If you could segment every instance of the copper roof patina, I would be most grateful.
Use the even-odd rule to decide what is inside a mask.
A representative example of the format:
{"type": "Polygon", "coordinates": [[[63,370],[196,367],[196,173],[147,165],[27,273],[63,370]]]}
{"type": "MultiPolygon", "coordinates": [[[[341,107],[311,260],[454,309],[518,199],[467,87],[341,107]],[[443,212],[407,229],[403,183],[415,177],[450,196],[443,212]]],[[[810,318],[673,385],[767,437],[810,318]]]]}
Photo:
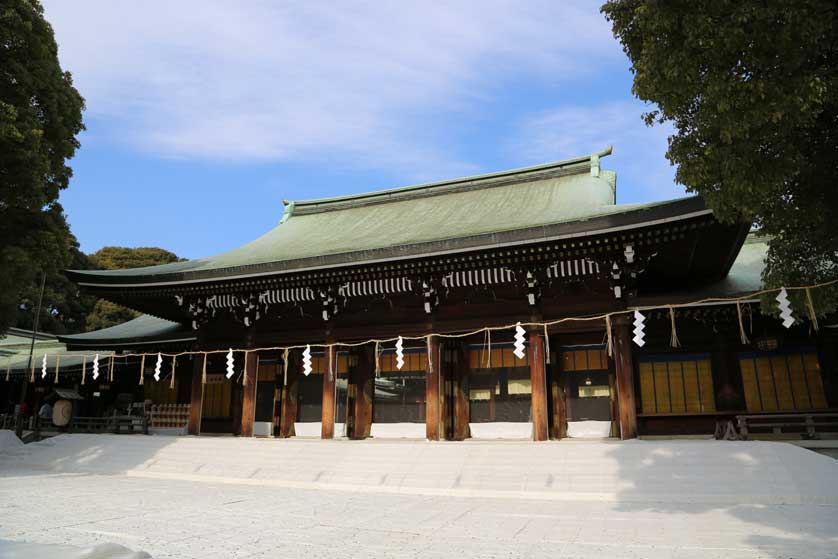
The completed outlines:
{"type": "Polygon", "coordinates": [[[470,177],[361,194],[303,201],[285,201],[285,211],[279,224],[264,235],[240,247],[212,257],[143,268],[103,271],[73,270],[69,273],[80,285],[90,287],[152,287],[286,273],[420,257],[577,236],[627,227],[655,218],[667,220],[693,214],[710,213],[698,197],[646,204],[616,205],[616,173],[600,169],[600,158],[611,153],[610,147],[600,153],[542,165],[470,177]]]}

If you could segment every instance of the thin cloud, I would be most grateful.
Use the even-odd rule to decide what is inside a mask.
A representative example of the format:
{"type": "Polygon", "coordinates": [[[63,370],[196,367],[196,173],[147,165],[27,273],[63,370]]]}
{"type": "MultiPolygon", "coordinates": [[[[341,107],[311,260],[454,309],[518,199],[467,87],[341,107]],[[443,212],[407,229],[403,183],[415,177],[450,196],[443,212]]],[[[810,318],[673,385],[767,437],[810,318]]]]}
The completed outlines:
{"type": "Polygon", "coordinates": [[[328,157],[367,167],[396,166],[409,174],[429,166],[451,172],[471,170],[471,165],[434,140],[444,134],[451,116],[464,113],[502,84],[519,78],[561,82],[563,76],[585,74],[599,61],[619,59],[622,55],[594,2],[335,2],[251,2],[247,4],[206,0],[141,2],[109,0],[68,1],[47,0],[44,7],[59,40],[61,61],[87,99],[88,117],[109,125],[91,128],[90,133],[160,157],[258,162],[313,160],[328,157]]]}
{"type": "Polygon", "coordinates": [[[674,183],[675,170],[665,158],[668,137],[673,132],[671,127],[658,125],[647,127],[640,116],[648,109],[639,101],[626,101],[590,106],[565,106],[530,117],[521,122],[507,148],[514,156],[529,162],[540,162],[596,152],[610,144],[614,146],[614,154],[604,161],[604,167],[618,170],[618,201],[624,203],[676,197],[684,195],[683,187],[674,183]]]}

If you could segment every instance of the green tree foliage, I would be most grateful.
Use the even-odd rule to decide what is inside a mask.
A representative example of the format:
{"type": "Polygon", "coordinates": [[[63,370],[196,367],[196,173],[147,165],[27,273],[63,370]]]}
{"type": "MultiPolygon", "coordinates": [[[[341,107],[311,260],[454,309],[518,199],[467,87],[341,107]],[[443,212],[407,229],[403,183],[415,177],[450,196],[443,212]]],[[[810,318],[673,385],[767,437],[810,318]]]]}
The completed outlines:
{"type": "MultiPolygon", "coordinates": [[[[179,259],[175,254],[160,248],[150,247],[131,248],[121,247],[104,247],[89,257],[93,267],[100,269],[123,269],[159,265],[178,261],[179,259]]],[[[86,327],[87,331],[109,327],[132,319],[138,316],[138,312],[99,298],[86,320],[86,327]]]]}
{"type": "MultiPolygon", "coordinates": [[[[61,270],[53,270],[47,273],[42,309],[38,326],[40,331],[58,334],[84,332],[87,315],[93,310],[96,297],[82,294],[77,285],[70,281],[61,270]]],[[[19,306],[16,321],[16,326],[27,329],[32,328],[39,295],[41,277],[36,277],[34,281],[23,288],[19,301],[19,306]]],[[[78,244],[73,237],[70,252],[71,259],[68,267],[74,269],[92,269],[90,259],[78,249],[78,244]]]]}
{"type": "Polygon", "coordinates": [[[76,136],[84,128],[82,123],[83,99],[73,86],[70,74],[61,70],[57,56],[57,47],[51,26],[45,21],[40,3],[36,0],[0,0],[0,333],[16,322],[21,298],[26,287],[39,282],[42,271],[51,276],[72,263],[74,242],[58,199],[59,191],[67,187],[72,173],[66,163],[79,145],[76,136]]]}
{"type": "MultiPolygon", "coordinates": [[[[770,237],[767,265],[763,278],[767,287],[813,284],[838,278],[838,188],[835,183],[838,166],[838,4],[833,0],[800,0],[793,2],[745,0],[611,0],[601,7],[630,60],[634,74],[633,92],[641,99],[657,106],[644,116],[648,124],[671,122],[677,131],[669,140],[668,159],[677,166],[676,180],[692,192],[702,195],[719,219],[751,221],[770,237]]],[[[820,312],[836,308],[838,289],[826,289],[811,293],[820,312]]],[[[800,310],[802,294],[798,293],[795,307],[800,310]]]]}
{"type": "Polygon", "coordinates": [[[104,247],[89,256],[96,269],[115,270],[160,265],[179,261],[178,257],[173,253],[160,248],[150,247],[127,248],[123,247],[104,247]]]}

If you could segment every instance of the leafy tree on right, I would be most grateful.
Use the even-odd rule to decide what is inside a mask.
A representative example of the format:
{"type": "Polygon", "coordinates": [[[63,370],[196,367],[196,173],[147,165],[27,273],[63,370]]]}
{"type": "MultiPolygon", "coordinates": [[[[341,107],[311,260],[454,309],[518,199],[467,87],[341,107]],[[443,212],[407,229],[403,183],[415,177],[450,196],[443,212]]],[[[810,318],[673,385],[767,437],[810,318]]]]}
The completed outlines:
{"type": "MultiPolygon", "coordinates": [[[[699,0],[683,1],[639,0],[611,0],[601,7],[630,60],[634,75],[633,94],[654,105],[645,116],[647,124],[671,122],[677,132],[669,138],[668,159],[677,167],[676,180],[692,192],[699,193],[722,221],[743,220],[753,222],[770,240],[764,280],[766,287],[809,285],[838,278],[838,4],[833,0],[798,0],[794,2],[768,2],[753,0],[699,0]]],[[[838,288],[812,290],[818,314],[833,311],[838,305],[838,288]]],[[[801,292],[793,303],[802,310],[801,292]]]]}

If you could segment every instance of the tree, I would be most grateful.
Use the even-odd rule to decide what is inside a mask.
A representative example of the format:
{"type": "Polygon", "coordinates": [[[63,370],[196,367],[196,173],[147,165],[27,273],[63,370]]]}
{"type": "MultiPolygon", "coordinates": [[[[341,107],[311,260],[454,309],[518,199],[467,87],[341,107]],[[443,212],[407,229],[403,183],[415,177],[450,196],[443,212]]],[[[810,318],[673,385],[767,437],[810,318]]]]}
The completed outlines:
{"type": "Polygon", "coordinates": [[[43,18],[43,8],[37,0],[0,0],[0,334],[16,320],[22,291],[40,279],[41,273],[53,274],[71,264],[73,239],[58,199],[59,191],[67,187],[72,173],[66,163],[73,155],[78,146],[77,134],[84,129],[82,122],[83,99],[73,86],[71,75],[60,68],[52,27],[43,18]]]}
{"type": "MultiPolygon", "coordinates": [[[[40,331],[58,334],[78,333],[84,331],[87,316],[93,309],[97,299],[93,296],[82,294],[77,285],[70,281],[60,269],[47,273],[43,301],[43,305],[38,326],[40,331]]],[[[35,281],[22,288],[16,322],[17,328],[32,329],[40,288],[40,276],[35,281]]],[[[71,259],[68,267],[74,269],[89,269],[93,267],[88,256],[80,251],[76,240],[73,237],[70,251],[71,259]]]]}
{"type": "MultiPolygon", "coordinates": [[[[838,189],[835,184],[838,158],[838,5],[832,0],[799,0],[795,2],[770,2],[751,0],[611,0],[601,7],[632,64],[634,95],[657,106],[644,116],[648,124],[671,122],[677,132],[669,138],[667,157],[677,168],[676,181],[702,196],[720,220],[752,222],[769,236],[769,251],[763,279],[767,287],[814,284],[838,278],[838,189]]],[[[836,309],[838,288],[812,291],[819,313],[836,309]]]]}
{"type": "Polygon", "coordinates": [[[95,267],[99,269],[112,270],[145,267],[176,262],[180,260],[176,254],[157,247],[144,247],[132,248],[111,246],[103,248],[89,256],[95,267]]]}
{"type": "MultiPolygon", "coordinates": [[[[101,269],[123,269],[150,266],[175,262],[180,260],[175,254],[160,248],[152,247],[129,248],[123,247],[104,247],[89,257],[93,267],[101,269]]],[[[98,299],[86,320],[86,327],[88,331],[109,327],[132,319],[140,315],[135,311],[103,299],[98,299]]]]}

